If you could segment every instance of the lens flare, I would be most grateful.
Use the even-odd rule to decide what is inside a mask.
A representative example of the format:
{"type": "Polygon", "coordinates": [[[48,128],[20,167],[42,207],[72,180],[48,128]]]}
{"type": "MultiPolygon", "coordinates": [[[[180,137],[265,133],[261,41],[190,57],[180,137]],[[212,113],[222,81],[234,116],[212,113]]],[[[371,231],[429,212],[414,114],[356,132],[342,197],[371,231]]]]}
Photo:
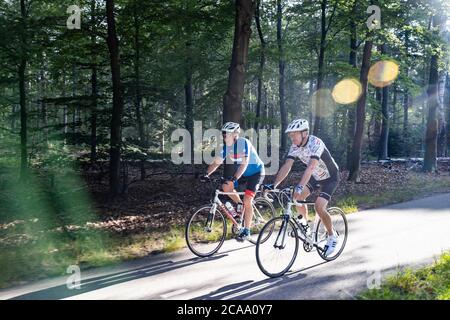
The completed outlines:
{"type": "Polygon", "coordinates": [[[353,78],[348,78],[340,81],[335,85],[332,92],[332,96],[335,102],[339,104],[350,104],[356,102],[362,94],[362,85],[357,79],[353,78]]]}
{"type": "Polygon", "coordinates": [[[395,81],[399,74],[399,66],[396,62],[392,61],[385,60],[383,61],[379,61],[372,65],[369,71],[368,78],[369,81],[373,86],[381,88],[389,85],[395,81]]]}
{"type": "Polygon", "coordinates": [[[311,99],[311,103],[314,117],[317,116],[324,118],[331,116],[334,113],[335,103],[330,90],[328,89],[320,89],[312,94],[311,99]]]}

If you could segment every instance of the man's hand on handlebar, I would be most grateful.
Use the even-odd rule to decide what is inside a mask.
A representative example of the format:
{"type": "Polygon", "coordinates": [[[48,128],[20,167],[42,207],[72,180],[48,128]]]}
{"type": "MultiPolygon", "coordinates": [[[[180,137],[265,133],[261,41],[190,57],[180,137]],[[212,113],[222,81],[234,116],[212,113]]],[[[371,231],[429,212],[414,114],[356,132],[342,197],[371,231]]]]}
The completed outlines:
{"type": "Polygon", "coordinates": [[[299,185],[298,185],[294,188],[294,192],[293,197],[294,201],[297,200],[301,200],[301,195],[303,191],[304,187],[305,186],[299,185]]]}

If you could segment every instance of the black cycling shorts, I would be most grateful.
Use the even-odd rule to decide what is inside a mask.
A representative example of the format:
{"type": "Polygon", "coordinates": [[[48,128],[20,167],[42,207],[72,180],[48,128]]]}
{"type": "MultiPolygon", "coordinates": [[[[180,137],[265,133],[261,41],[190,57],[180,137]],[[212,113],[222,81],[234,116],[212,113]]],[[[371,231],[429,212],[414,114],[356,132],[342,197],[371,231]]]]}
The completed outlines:
{"type": "Polygon", "coordinates": [[[245,195],[251,196],[254,197],[256,193],[257,190],[262,183],[265,177],[261,172],[260,172],[253,175],[244,177],[245,176],[241,176],[241,178],[234,183],[234,187],[236,188],[239,186],[245,185],[245,195]]]}
{"type": "Polygon", "coordinates": [[[334,193],[338,185],[340,180],[339,175],[337,175],[327,179],[319,181],[315,180],[312,176],[310,179],[306,186],[307,186],[311,193],[312,193],[317,190],[321,190],[318,197],[319,197],[323,198],[330,202],[331,198],[331,197],[334,193]]]}

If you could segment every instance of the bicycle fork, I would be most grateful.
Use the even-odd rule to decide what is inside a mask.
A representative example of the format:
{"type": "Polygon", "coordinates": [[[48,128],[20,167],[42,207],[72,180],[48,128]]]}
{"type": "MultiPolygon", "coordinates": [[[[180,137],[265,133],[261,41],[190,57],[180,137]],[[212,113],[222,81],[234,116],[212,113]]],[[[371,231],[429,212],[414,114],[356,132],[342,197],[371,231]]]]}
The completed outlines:
{"type": "Polygon", "coordinates": [[[274,244],[274,248],[279,249],[281,250],[285,248],[286,244],[285,242],[286,236],[287,231],[289,222],[289,215],[284,215],[281,227],[274,244]]]}

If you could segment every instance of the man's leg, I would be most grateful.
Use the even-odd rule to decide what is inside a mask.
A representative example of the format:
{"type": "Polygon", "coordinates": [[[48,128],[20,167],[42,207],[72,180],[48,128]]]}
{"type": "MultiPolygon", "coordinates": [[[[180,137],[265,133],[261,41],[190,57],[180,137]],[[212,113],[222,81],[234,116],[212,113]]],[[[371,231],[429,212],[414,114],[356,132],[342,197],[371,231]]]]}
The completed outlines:
{"type": "Polygon", "coordinates": [[[333,235],[332,224],[331,218],[327,211],[327,206],[339,183],[339,174],[337,177],[331,178],[322,182],[321,185],[322,189],[320,194],[315,203],[315,210],[321,219],[324,225],[327,230],[328,235],[333,235]]]}
{"type": "MultiPolygon", "coordinates": [[[[223,184],[222,186],[222,190],[225,192],[236,192],[234,188],[234,186],[233,182],[229,181],[228,182],[223,184]]],[[[227,195],[236,203],[242,203],[242,201],[240,197],[238,195],[234,194],[235,195],[227,195]]]]}
{"type": "MultiPolygon", "coordinates": [[[[305,205],[299,205],[295,207],[299,215],[302,215],[306,221],[309,221],[307,206],[305,205]]],[[[300,200],[302,201],[306,201],[305,200],[311,193],[310,189],[307,187],[305,188],[304,188],[301,194],[300,200]]]]}
{"type": "Polygon", "coordinates": [[[244,227],[250,229],[254,212],[252,204],[255,194],[254,192],[249,190],[245,190],[244,201],[244,227]]]}
{"type": "Polygon", "coordinates": [[[253,206],[253,200],[255,196],[257,190],[264,179],[264,175],[258,174],[246,178],[246,188],[244,198],[244,227],[241,232],[237,239],[238,241],[242,241],[250,235],[250,229],[252,225],[253,213],[254,215],[253,206]]]}
{"type": "Polygon", "coordinates": [[[332,235],[333,234],[331,217],[330,216],[327,211],[328,200],[324,198],[319,196],[316,201],[315,204],[315,210],[316,212],[319,216],[327,231],[328,235],[332,235]]]}

